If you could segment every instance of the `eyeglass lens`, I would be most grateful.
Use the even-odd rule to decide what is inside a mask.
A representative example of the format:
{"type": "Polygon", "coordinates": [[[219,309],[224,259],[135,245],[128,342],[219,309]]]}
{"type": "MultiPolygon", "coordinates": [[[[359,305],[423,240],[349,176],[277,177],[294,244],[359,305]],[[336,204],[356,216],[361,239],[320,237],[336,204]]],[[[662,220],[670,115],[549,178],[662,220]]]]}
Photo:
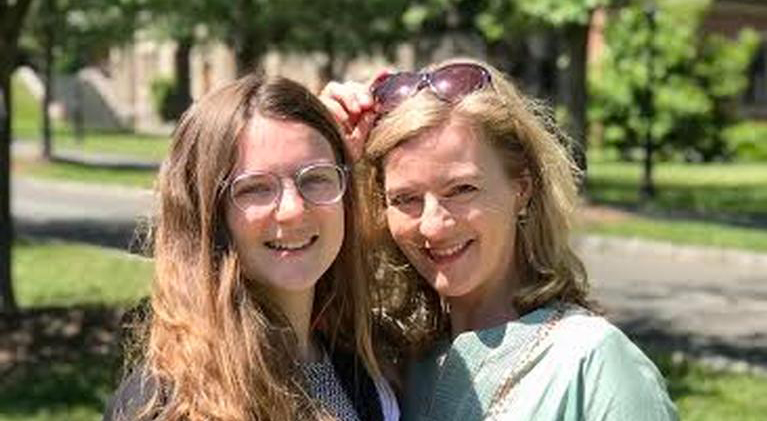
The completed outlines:
{"type": "MultiPolygon", "coordinates": [[[[338,201],[345,191],[345,181],[343,169],[334,165],[319,165],[307,167],[299,171],[293,178],[294,184],[302,198],[313,204],[318,205],[328,204],[338,201]]],[[[232,186],[232,197],[236,206],[243,210],[253,207],[261,208],[273,205],[281,194],[283,189],[280,178],[273,173],[263,172],[250,174],[236,179],[232,186]]]]}

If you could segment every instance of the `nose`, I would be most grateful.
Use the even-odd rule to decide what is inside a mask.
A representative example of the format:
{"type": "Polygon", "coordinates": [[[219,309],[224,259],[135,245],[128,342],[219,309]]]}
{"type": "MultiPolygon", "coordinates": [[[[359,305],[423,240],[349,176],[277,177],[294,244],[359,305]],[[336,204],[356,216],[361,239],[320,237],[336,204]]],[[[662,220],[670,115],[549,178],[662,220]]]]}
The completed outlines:
{"type": "Polygon", "coordinates": [[[282,191],[278,199],[274,213],[275,219],[279,222],[288,222],[302,216],[305,210],[305,203],[303,198],[293,183],[285,183],[283,186],[282,191]]]}
{"type": "Polygon", "coordinates": [[[455,221],[449,210],[444,207],[436,196],[429,194],[425,194],[424,199],[423,211],[420,218],[419,231],[426,238],[432,240],[436,240],[445,234],[455,225],[455,221]]]}

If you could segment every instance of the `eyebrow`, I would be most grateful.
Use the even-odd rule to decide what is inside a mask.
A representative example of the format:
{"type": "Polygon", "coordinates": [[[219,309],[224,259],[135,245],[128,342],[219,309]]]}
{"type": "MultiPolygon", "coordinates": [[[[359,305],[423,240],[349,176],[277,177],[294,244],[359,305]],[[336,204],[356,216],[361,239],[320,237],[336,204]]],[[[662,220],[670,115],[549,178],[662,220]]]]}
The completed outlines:
{"type": "MultiPolygon", "coordinates": [[[[444,178],[438,181],[439,187],[440,189],[448,187],[468,181],[479,182],[483,181],[485,178],[484,173],[481,171],[458,175],[454,177],[444,178]]],[[[411,193],[420,190],[417,184],[411,185],[397,186],[390,189],[385,189],[384,193],[388,196],[393,196],[411,193]]]]}

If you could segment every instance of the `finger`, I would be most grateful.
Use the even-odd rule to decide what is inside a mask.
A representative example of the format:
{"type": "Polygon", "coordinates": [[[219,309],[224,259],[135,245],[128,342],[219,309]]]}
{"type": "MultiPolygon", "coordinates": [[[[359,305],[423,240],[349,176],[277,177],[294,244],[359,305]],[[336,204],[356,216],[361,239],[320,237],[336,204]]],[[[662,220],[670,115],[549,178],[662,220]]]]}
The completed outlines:
{"type": "Polygon", "coordinates": [[[322,103],[326,106],[335,119],[337,123],[341,126],[345,133],[349,133],[353,127],[350,122],[350,118],[345,108],[335,99],[324,96],[320,96],[319,98],[322,103]]]}
{"type": "Polygon", "coordinates": [[[377,119],[378,115],[373,112],[368,112],[363,115],[358,122],[355,128],[356,135],[359,137],[361,145],[362,147],[367,141],[370,133],[377,119]]]}
{"type": "Polygon", "coordinates": [[[327,96],[334,99],[340,103],[352,117],[354,119],[358,118],[358,114],[361,112],[359,104],[355,93],[357,89],[352,82],[341,83],[335,82],[330,82],[323,91],[323,95],[327,96]]]}

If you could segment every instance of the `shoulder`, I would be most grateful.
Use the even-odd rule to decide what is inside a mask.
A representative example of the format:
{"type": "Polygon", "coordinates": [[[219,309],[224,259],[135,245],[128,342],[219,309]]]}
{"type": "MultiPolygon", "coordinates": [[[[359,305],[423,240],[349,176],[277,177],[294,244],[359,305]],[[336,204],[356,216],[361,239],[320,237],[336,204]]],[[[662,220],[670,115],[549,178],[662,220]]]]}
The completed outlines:
{"type": "Polygon", "coordinates": [[[646,419],[659,420],[676,419],[675,410],[668,395],[664,378],[651,360],[619,329],[601,317],[581,309],[566,312],[552,338],[551,356],[560,359],[560,363],[565,364],[572,376],[569,381],[571,387],[585,402],[585,409],[593,414],[596,419],[646,419]]]}
{"type": "Polygon", "coordinates": [[[123,379],[118,388],[108,403],[102,421],[150,420],[155,418],[151,412],[143,416],[147,406],[154,398],[158,391],[158,383],[155,378],[147,374],[145,369],[137,368],[133,372],[123,379]]]}

